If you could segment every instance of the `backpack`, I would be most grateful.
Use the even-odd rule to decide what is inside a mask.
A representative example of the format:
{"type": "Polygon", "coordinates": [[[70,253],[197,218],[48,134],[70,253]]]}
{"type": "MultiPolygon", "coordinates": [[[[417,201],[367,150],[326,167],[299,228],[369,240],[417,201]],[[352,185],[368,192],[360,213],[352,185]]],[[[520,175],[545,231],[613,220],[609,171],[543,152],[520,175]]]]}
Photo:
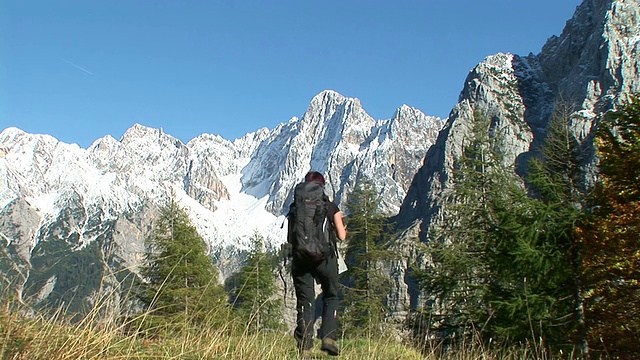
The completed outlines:
{"type": "Polygon", "coordinates": [[[289,214],[287,215],[289,223],[289,235],[288,240],[293,246],[293,255],[298,258],[310,261],[316,263],[328,258],[332,253],[334,248],[332,241],[330,220],[327,215],[327,210],[328,198],[324,193],[324,188],[319,182],[304,182],[297,185],[294,190],[294,200],[290,207],[289,214]]]}

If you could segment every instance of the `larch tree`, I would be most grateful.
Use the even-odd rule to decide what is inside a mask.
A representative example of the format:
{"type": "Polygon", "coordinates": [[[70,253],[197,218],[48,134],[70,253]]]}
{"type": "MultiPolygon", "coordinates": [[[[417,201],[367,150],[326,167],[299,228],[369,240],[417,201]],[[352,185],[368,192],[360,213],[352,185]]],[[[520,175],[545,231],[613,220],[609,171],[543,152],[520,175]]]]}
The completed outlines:
{"type": "Polygon", "coordinates": [[[599,163],[600,182],[596,186],[589,203],[590,217],[580,227],[582,263],[582,281],[585,287],[586,318],[590,345],[595,352],[616,358],[640,358],[640,348],[637,343],[640,332],[640,113],[640,97],[636,94],[620,111],[611,112],[598,126],[595,139],[599,163]]]}

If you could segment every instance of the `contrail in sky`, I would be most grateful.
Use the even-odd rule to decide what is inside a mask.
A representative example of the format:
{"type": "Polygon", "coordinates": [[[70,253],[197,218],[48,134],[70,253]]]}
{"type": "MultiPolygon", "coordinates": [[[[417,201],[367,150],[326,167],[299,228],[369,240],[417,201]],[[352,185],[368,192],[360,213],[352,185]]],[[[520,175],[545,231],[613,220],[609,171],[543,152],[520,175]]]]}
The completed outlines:
{"type": "Polygon", "coordinates": [[[71,62],[63,58],[60,58],[61,60],[70,65],[78,69],[91,75],[95,75],[93,73],[71,62]]]}

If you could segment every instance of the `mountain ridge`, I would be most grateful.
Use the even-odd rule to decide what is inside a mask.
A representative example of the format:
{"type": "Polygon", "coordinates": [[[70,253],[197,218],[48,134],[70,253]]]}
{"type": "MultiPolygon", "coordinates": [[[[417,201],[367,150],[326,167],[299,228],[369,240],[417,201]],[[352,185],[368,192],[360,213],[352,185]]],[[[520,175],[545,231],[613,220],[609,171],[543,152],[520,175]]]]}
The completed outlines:
{"type": "MultiPolygon", "coordinates": [[[[287,238],[281,226],[291,190],[311,168],[327,174],[329,193],[336,196],[336,202],[344,203],[349,192],[343,188],[363,177],[375,177],[367,163],[400,158],[396,163],[406,166],[402,171],[409,173],[418,167],[421,160],[404,154],[420,154],[421,159],[432,140],[428,137],[442,126],[442,119],[425,115],[417,109],[403,108],[393,120],[373,120],[361,106],[359,100],[345,97],[334,91],[325,91],[315,95],[303,117],[294,117],[272,129],[260,129],[232,142],[214,134],[203,134],[185,143],[160,129],[134,124],[118,140],[108,135],[96,140],[86,149],[59,141],[48,135],[29,134],[17,128],[7,128],[0,133],[0,206],[0,233],[8,246],[0,256],[7,265],[5,281],[13,282],[23,298],[39,299],[45,302],[62,301],[53,295],[66,290],[59,287],[73,282],[69,269],[49,265],[59,258],[78,257],[89,263],[94,256],[111,273],[122,267],[134,271],[144,255],[144,240],[151,228],[156,211],[171,193],[186,208],[194,224],[207,243],[211,254],[220,265],[222,279],[234,272],[241,262],[241,253],[247,249],[253,231],[261,232],[271,248],[277,247],[287,238]],[[403,124],[435,129],[420,136],[410,152],[396,153],[393,147],[379,145],[404,142],[403,124]]],[[[388,209],[398,208],[407,185],[400,179],[374,179],[385,196],[388,209]]],[[[104,286],[117,286],[115,277],[104,286]]]]}
{"type": "MultiPolygon", "coordinates": [[[[135,125],[125,143],[106,135],[86,149],[58,142],[50,136],[39,137],[10,128],[0,134],[0,235],[6,245],[0,255],[2,278],[12,280],[21,298],[53,303],[64,300],[56,286],[72,280],[65,258],[79,257],[86,272],[99,271],[84,262],[93,259],[108,269],[135,269],[144,251],[144,238],[152,223],[155,209],[171,191],[188,210],[219,265],[224,278],[237,268],[249,234],[258,226],[273,247],[285,240],[281,225],[292,187],[310,168],[326,174],[328,192],[341,207],[347,203],[349,193],[361,178],[372,179],[381,199],[380,210],[392,216],[401,235],[395,244],[401,259],[390,265],[389,276],[394,280],[388,303],[401,317],[424,300],[407,272],[411,262],[419,259],[414,245],[430,239],[428,233],[441,215],[442,195],[449,188],[454,162],[460,157],[463,141],[478,113],[491,119],[492,128],[506,133],[505,162],[516,163],[520,172],[526,171],[526,163],[544,137],[555,105],[565,100],[572,108],[572,131],[587,153],[585,184],[595,181],[592,130],[602,116],[640,90],[640,78],[637,65],[640,61],[640,4],[630,0],[585,0],[567,23],[561,35],[550,37],[539,54],[523,56],[507,53],[490,54],[467,74],[459,99],[446,122],[403,104],[390,119],[376,120],[367,114],[358,100],[327,89],[313,97],[305,113],[271,129],[263,128],[232,141],[213,134],[201,134],[185,144],[160,130],[135,125]],[[50,265],[57,260],[63,265],[50,265]]],[[[86,299],[99,290],[94,283],[77,297],[86,299]]],[[[103,284],[118,286],[114,275],[103,284]]]]}

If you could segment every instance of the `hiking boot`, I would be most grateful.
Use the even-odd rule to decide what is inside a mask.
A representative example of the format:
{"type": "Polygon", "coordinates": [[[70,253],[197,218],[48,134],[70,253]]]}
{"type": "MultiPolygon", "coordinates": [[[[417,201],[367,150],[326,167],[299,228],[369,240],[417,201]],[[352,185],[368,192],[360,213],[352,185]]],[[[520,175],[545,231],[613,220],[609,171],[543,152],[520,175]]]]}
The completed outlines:
{"type": "Polygon", "coordinates": [[[328,354],[332,356],[336,356],[340,354],[340,351],[337,344],[335,340],[331,338],[323,338],[322,343],[321,350],[328,353],[328,354]]]}

